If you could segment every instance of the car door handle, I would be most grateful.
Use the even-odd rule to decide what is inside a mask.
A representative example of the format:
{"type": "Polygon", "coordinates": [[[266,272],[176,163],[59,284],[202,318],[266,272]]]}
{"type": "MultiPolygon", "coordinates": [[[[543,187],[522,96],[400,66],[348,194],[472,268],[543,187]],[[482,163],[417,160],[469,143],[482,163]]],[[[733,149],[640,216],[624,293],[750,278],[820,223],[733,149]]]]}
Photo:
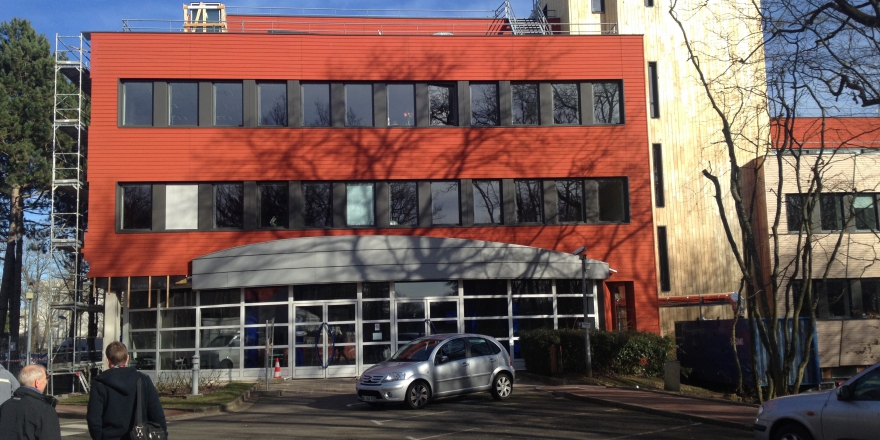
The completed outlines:
{"type": "Polygon", "coordinates": [[[492,358],[490,358],[490,362],[494,363],[495,361],[496,363],[496,359],[492,358]]]}
{"type": "Polygon", "coordinates": [[[468,366],[468,364],[469,363],[466,362],[462,363],[462,366],[468,366]]]}

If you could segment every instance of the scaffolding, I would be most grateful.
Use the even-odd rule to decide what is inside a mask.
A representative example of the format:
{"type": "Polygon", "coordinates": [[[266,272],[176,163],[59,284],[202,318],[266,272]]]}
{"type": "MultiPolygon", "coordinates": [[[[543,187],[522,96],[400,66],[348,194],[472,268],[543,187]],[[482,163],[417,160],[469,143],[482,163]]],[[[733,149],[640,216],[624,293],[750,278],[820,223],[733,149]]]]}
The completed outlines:
{"type": "Polygon", "coordinates": [[[88,117],[87,113],[88,99],[91,90],[89,42],[83,35],[69,37],[56,35],[54,75],[53,146],[53,160],[51,190],[50,239],[51,274],[50,293],[48,372],[50,376],[50,393],[55,394],[57,386],[74,393],[78,388],[87,393],[90,378],[102,365],[101,344],[95,342],[103,322],[103,298],[97,295],[85,278],[86,266],[82,253],[85,225],[86,189],[85,161],[86,157],[88,117]]]}

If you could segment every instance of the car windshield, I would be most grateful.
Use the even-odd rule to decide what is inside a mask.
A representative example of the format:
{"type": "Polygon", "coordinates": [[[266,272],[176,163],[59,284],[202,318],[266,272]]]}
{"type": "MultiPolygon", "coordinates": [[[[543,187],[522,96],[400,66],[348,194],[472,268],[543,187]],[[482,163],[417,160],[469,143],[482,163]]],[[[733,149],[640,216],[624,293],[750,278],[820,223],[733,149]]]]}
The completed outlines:
{"type": "Polygon", "coordinates": [[[400,348],[390,359],[396,361],[417,362],[427,360],[430,354],[433,350],[442,340],[430,339],[424,339],[412,341],[400,348]]]}

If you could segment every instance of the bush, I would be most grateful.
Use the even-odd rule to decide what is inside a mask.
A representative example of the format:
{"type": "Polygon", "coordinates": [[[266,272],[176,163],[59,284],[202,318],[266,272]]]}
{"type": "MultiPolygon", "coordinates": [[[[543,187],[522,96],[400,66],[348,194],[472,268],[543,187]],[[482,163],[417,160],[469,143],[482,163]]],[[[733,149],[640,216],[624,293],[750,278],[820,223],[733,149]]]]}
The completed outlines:
{"type": "MultiPolygon", "coordinates": [[[[590,330],[592,365],[594,371],[605,374],[618,375],[640,375],[652,377],[658,377],[663,375],[665,361],[672,358],[674,351],[674,343],[670,338],[647,332],[611,332],[600,330],[590,330]]],[[[522,333],[520,340],[521,352],[529,371],[536,374],[551,375],[550,355],[551,346],[558,345],[562,347],[562,358],[564,371],[568,373],[585,373],[584,331],[575,329],[538,329],[522,333]]]]}

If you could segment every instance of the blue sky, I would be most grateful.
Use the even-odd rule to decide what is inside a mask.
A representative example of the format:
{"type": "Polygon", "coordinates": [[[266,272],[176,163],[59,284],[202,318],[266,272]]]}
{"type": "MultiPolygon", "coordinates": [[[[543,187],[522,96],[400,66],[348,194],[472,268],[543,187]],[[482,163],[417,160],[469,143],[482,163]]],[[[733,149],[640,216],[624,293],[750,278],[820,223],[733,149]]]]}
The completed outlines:
{"type": "MultiPolygon", "coordinates": [[[[28,19],[39,33],[45,34],[54,47],[54,37],[56,33],[66,36],[74,36],[83,31],[121,31],[123,19],[182,20],[182,0],[143,0],[139,1],[121,0],[112,1],[102,0],[0,0],[0,22],[8,21],[14,17],[28,19]]],[[[295,1],[282,0],[237,0],[224,3],[229,7],[279,7],[302,8],[434,10],[493,10],[502,4],[502,0],[429,0],[424,1],[402,0],[302,0],[295,1]]],[[[531,10],[533,0],[510,0],[517,17],[527,17],[531,10]]]]}

